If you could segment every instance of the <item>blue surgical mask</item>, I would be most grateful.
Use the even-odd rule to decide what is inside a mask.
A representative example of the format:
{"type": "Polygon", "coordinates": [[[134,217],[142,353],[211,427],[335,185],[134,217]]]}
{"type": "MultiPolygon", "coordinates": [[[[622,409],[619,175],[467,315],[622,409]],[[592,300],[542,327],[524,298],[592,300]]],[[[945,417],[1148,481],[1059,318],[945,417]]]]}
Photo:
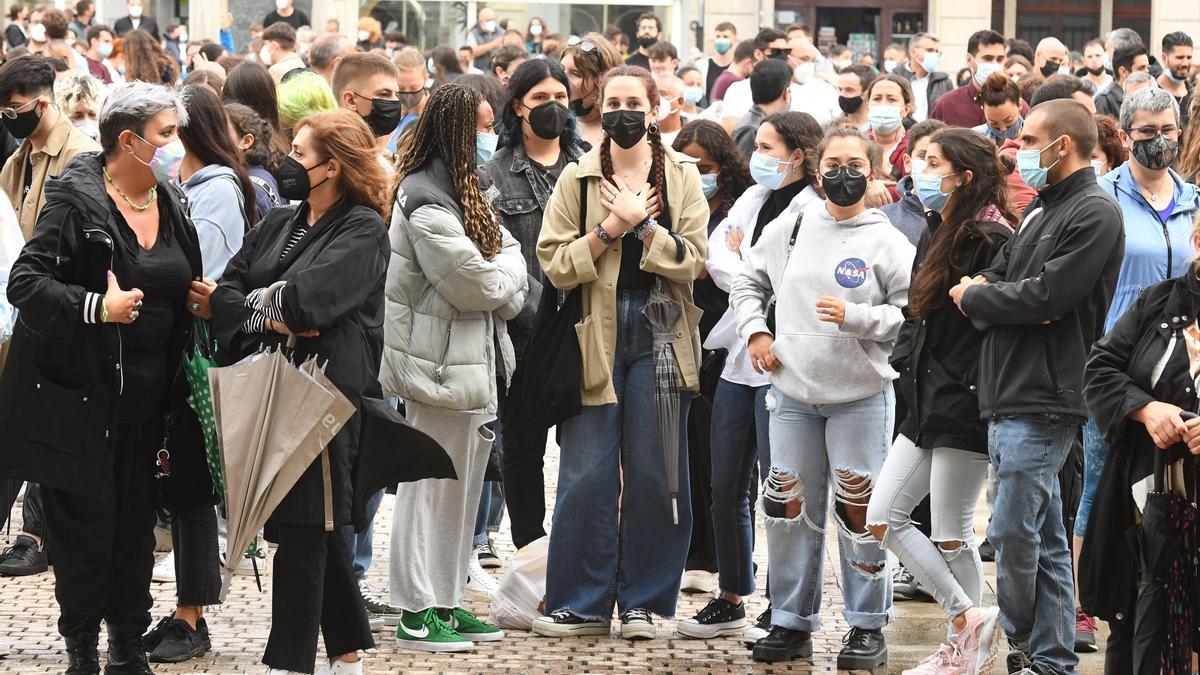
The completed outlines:
{"type": "Polygon", "coordinates": [[[885,72],[890,74],[890,73],[894,72],[898,65],[898,63],[894,60],[885,60],[883,66],[885,72]]]}
{"type": "Polygon", "coordinates": [[[877,133],[889,133],[897,129],[901,123],[901,108],[897,106],[877,104],[870,106],[868,114],[868,122],[873,130],[877,133]]]}
{"type": "Polygon", "coordinates": [[[1112,59],[1112,55],[1106,52],[1103,58],[1103,64],[1105,68],[1110,71],[1113,70],[1112,59]]]}
{"type": "Polygon", "coordinates": [[[684,101],[686,105],[697,105],[704,95],[704,88],[697,87],[686,87],[684,90],[684,101]]]}
{"type": "Polygon", "coordinates": [[[778,170],[785,163],[780,160],[758,152],[754,152],[749,163],[750,171],[753,178],[758,184],[771,190],[778,189],[786,175],[778,170]]]}
{"type": "Polygon", "coordinates": [[[1044,152],[1056,144],[1062,138],[1060,137],[1040,149],[1019,150],[1016,154],[1018,169],[1023,180],[1029,187],[1040,191],[1046,187],[1048,179],[1048,170],[1057,165],[1061,158],[1048,167],[1041,167],[1041,157],[1044,152]]]}
{"type": "Polygon", "coordinates": [[[498,135],[482,132],[477,132],[477,163],[480,165],[484,164],[491,160],[497,148],[498,142],[498,135]]]}
{"type": "Polygon", "coordinates": [[[986,135],[999,145],[1002,145],[1005,141],[1015,139],[1018,135],[1023,125],[1023,117],[1018,117],[1017,121],[1008,129],[1004,131],[1000,131],[987,124],[986,135]]]}
{"type": "Polygon", "coordinates": [[[940,62],[940,54],[935,52],[926,51],[921,63],[922,68],[928,72],[935,72],[937,69],[940,62]]]}
{"type": "Polygon", "coordinates": [[[981,86],[985,83],[988,77],[993,74],[1002,70],[1002,64],[994,62],[981,62],[977,64],[975,76],[976,83],[981,86]]]}
{"type": "Polygon", "coordinates": [[[922,173],[913,175],[914,190],[922,204],[926,209],[942,214],[954,190],[947,192],[942,192],[941,187],[943,180],[946,176],[929,173],[922,173]]]}
{"type": "Polygon", "coordinates": [[[701,180],[702,191],[705,199],[711,199],[716,193],[718,189],[718,176],[717,172],[712,174],[701,174],[700,178],[701,180]]]}

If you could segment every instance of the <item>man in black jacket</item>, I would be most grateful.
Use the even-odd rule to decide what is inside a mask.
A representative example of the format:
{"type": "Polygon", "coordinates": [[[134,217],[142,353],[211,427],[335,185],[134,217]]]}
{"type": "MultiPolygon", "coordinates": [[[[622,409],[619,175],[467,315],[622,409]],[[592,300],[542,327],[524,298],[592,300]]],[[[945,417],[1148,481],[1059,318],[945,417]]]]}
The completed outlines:
{"type": "Polygon", "coordinates": [[[998,477],[998,493],[988,537],[997,549],[998,602],[1010,644],[1009,673],[1032,665],[1037,673],[1071,673],[1075,671],[1072,560],[1062,519],[1062,502],[1057,475],[1087,414],[1082,392],[1086,354],[1100,334],[1125,252],[1121,209],[1097,184],[1089,163],[1098,132],[1089,112],[1075,101],[1053,100],[1033,108],[1022,129],[1018,164],[1024,181],[1040,193],[1025,211],[1020,227],[987,271],[973,279],[965,279],[951,290],[951,297],[980,330],[987,330],[980,358],[979,397],[982,418],[989,420],[989,452],[998,477]]]}
{"type": "Polygon", "coordinates": [[[938,37],[928,33],[920,33],[910,38],[908,51],[909,61],[896,67],[894,73],[909,80],[912,85],[915,98],[913,118],[919,122],[925,120],[939,98],[955,88],[948,74],[937,70],[941,53],[938,37]]]}
{"type": "Polygon", "coordinates": [[[113,26],[117,36],[123,36],[133,30],[142,30],[151,34],[156,41],[161,39],[158,26],[154,18],[143,14],[143,0],[128,0],[128,15],[117,19],[113,26]]]}
{"type": "Polygon", "coordinates": [[[1129,75],[1135,72],[1149,72],[1149,64],[1147,48],[1138,43],[1133,45],[1114,50],[1113,59],[1114,81],[1104,93],[1096,98],[1097,113],[1111,116],[1115,119],[1119,119],[1121,105],[1124,99],[1124,84],[1129,75]]]}

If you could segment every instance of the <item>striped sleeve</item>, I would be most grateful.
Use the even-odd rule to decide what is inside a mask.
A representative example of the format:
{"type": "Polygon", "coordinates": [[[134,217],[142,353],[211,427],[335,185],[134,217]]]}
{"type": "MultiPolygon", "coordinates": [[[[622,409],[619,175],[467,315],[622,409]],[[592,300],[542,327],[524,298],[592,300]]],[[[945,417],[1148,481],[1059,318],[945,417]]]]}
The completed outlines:
{"type": "Polygon", "coordinates": [[[92,292],[87,292],[84,297],[83,304],[83,320],[85,324],[94,324],[101,323],[104,296],[100,294],[92,292]]]}

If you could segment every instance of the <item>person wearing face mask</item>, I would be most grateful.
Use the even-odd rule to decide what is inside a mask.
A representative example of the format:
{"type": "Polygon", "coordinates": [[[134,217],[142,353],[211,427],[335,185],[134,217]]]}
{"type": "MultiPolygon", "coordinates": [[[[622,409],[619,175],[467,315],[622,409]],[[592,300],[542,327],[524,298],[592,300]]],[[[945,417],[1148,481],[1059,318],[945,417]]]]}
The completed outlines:
{"type": "Polygon", "coordinates": [[[495,218],[479,186],[477,161],[480,127],[492,127],[492,107],[479,92],[453,83],[434,91],[428,111],[405,138],[411,142],[397,164],[396,198],[392,213],[385,352],[379,380],[386,395],[401,397],[411,424],[437,440],[451,455],[458,480],[404,483],[397,490],[391,542],[391,602],[404,611],[395,633],[399,648],[427,652],[470,652],[476,643],[502,640],[505,634],[462,607],[469,577],[485,573],[472,558],[472,534],[493,436],[486,426],[495,420],[501,391],[506,388],[514,367],[513,348],[505,326],[524,308],[529,278],[519,244],[495,218]]]}
{"type": "Polygon", "coordinates": [[[866,135],[879,145],[882,157],[883,178],[887,181],[897,181],[904,175],[901,160],[905,148],[906,120],[910,125],[913,106],[913,94],[908,81],[894,74],[880,76],[871,82],[865,93],[869,130],[866,135]]]}
{"type": "MultiPolygon", "coordinates": [[[[971,35],[968,41],[968,52],[967,63],[972,76],[968,82],[941,97],[931,110],[930,117],[944,122],[951,126],[973,128],[985,123],[980,98],[983,85],[991,74],[1002,71],[1006,58],[1006,42],[1003,34],[990,30],[981,30],[971,35]]],[[[1020,113],[1025,116],[1029,108],[1022,102],[1020,113]]]]}
{"type": "Polygon", "coordinates": [[[158,26],[154,18],[144,14],[143,0],[127,0],[127,15],[118,19],[113,25],[117,36],[122,37],[134,30],[142,30],[148,32],[157,41],[161,39],[158,26]]]}
{"type": "Polygon", "coordinates": [[[836,74],[841,72],[845,68],[849,66],[853,63],[853,53],[846,45],[838,44],[830,50],[828,58],[836,74]]]}
{"type": "Polygon", "coordinates": [[[259,62],[268,67],[269,71],[277,86],[281,83],[285,75],[294,70],[303,70],[306,66],[296,50],[296,31],[287,22],[279,22],[265,29],[262,36],[262,46],[258,55],[259,62]]]}
{"type": "Polygon", "coordinates": [[[1177,30],[1162,37],[1161,63],[1164,65],[1162,74],[1156,80],[1159,86],[1170,93],[1175,99],[1180,109],[1180,126],[1188,129],[1189,115],[1194,89],[1194,85],[1189,77],[1193,64],[1193,39],[1187,34],[1177,30]]]}
{"type": "Polygon", "coordinates": [[[981,418],[989,424],[989,451],[996,474],[997,492],[987,539],[996,547],[999,573],[1012,581],[997,588],[1002,625],[1010,643],[1007,665],[1012,672],[1033,666],[1040,672],[1073,673],[1078,660],[1074,650],[1075,622],[1071,554],[1064,526],[1058,475],[1088,413],[1082,395],[1085,360],[1101,329],[1116,289],[1125,249],[1121,208],[1098,184],[1089,160],[1096,141],[1096,126],[1090,114],[1075,101],[1055,100],[1038,105],[1026,117],[1016,164],[1026,183],[1040,192],[1025,212],[1017,231],[987,269],[972,277],[963,276],[949,295],[975,327],[985,331],[980,360],[978,388],[981,418]]]}
{"type": "MultiPolygon", "coordinates": [[[[719,594],[694,616],[679,622],[678,631],[685,636],[704,639],[742,633],[747,621],[743,600],[756,590],[751,556],[753,543],[750,503],[756,464],[764,476],[771,466],[766,399],[769,388],[769,375],[754,370],[744,341],[738,337],[736,312],[728,307],[706,338],[703,347],[727,352],[711,401],[711,475],[713,534],[719,572],[719,594]]],[[[756,147],[749,167],[755,183],[736,200],[728,215],[710,234],[706,267],[714,283],[726,294],[747,262],[752,247],[762,240],[769,228],[789,228],[810,204],[821,202],[814,181],[817,148],[822,128],[806,113],[783,112],[769,116],[757,131],[756,147]]],[[[770,627],[769,609],[742,637],[749,644],[766,635],[770,627]]]]}
{"type": "Polygon", "coordinates": [[[823,77],[815,76],[821,56],[813,44],[805,38],[795,38],[789,42],[790,59],[789,64],[793,66],[793,83],[791,87],[791,111],[809,113],[822,126],[841,114],[837,89],[823,77]]]}
{"type": "Polygon", "coordinates": [[[1090,41],[1084,45],[1083,50],[1084,63],[1083,68],[1076,72],[1076,76],[1087,80],[1092,83],[1098,96],[1104,93],[1109,85],[1113,82],[1113,77],[1108,71],[1105,62],[1107,58],[1103,41],[1098,39],[1090,41]]]}
{"type": "Polygon", "coordinates": [[[869,129],[869,106],[865,104],[865,93],[877,75],[870,67],[859,65],[851,65],[841,71],[838,76],[838,102],[843,114],[851,126],[865,132],[869,129]]]}
{"type": "Polygon", "coordinates": [[[567,347],[578,343],[581,359],[579,413],[560,421],[562,445],[572,450],[561,455],[557,495],[547,561],[545,613],[533,621],[532,630],[541,636],[566,637],[610,634],[614,604],[621,622],[620,635],[627,640],[653,639],[657,634],[653,616],[673,617],[692,532],[691,503],[686,427],[691,395],[699,389],[699,310],[692,304],[692,284],[700,273],[706,253],[709,209],[695,160],[663,146],[654,117],[660,94],[650,74],[641,68],[625,66],[609,71],[600,84],[605,141],[564,170],[549,204],[538,241],[538,256],[549,281],[562,290],[579,287],[585,312],[567,347]],[[654,371],[669,363],[655,358],[651,330],[642,310],[661,297],[679,310],[669,338],[681,402],[677,420],[657,418],[654,389],[668,386],[654,371]],[[678,447],[664,447],[659,425],[675,422],[678,447]]]}
{"type": "MultiPolygon", "coordinates": [[[[998,146],[998,153],[1005,156],[1015,164],[1016,154],[1020,147],[1019,136],[1024,120],[1020,110],[1023,103],[1018,86],[1004,73],[994,73],[982,84],[980,97],[986,122],[972,129],[992,140],[998,146]]],[[[1017,170],[1007,175],[1010,203],[1015,210],[1022,210],[1036,197],[1037,191],[1026,184],[1017,170]]],[[[1039,96],[1047,93],[1061,81],[1068,81],[1078,85],[1079,79],[1068,76],[1053,76],[1054,81],[1042,87],[1048,90],[1039,92],[1039,96]]],[[[1089,101],[1088,94],[1072,94],[1072,98],[1077,95],[1089,101]]]]}
{"type": "Polygon", "coordinates": [[[479,10],[477,23],[467,32],[466,45],[472,49],[473,66],[483,72],[487,71],[494,51],[502,45],[506,31],[498,27],[494,9],[484,7],[479,10]]]}
{"type": "Polygon", "coordinates": [[[1034,66],[1043,77],[1048,78],[1056,74],[1071,75],[1069,60],[1069,49],[1056,37],[1047,37],[1040,41],[1035,52],[1034,66]]]}
{"type": "Polygon", "coordinates": [[[883,56],[883,63],[881,69],[881,73],[892,73],[905,64],[907,60],[904,47],[900,43],[892,42],[884,49],[883,56]]]}
{"type": "Polygon", "coordinates": [[[658,43],[661,37],[662,27],[661,20],[652,12],[645,12],[638,16],[636,27],[636,38],[638,49],[625,60],[626,65],[641,67],[651,71],[649,48],[658,43]]]}
{"type": "Polygon", "coordinates": [[[731,298],[741,339],[747,343],[750,365],[756,373],[769,374],[771,389],[765,404],[770,412],[770,471],[765,475],[760,501],[766,529],[771,585],[770,633],[754,643],[754,660],[785,661],[812,655],[812,634],[821,628],[821,568],[825,558],[826,522],[831,510],[837,526],[846,605],[843,615],[852,627],[837,658],[838,670],[874,669],[888,661],[882,629],[893,617],[886,553],[866,528],[866,509],[890,444],[895,404],[888,356],[904,319],[914,248],[880,211],[864,206],[871,167],[869,139],[856,129],[830,129],[817,148],[817,181],[826,199],[812,203],[798,218],[768,226],[732,284],[731,298]],[[771,326],[769,305],[774,296],[776,325],[771,326]]]}
{"type": "Polygon", "coordinates": [[[568,41],[561,61],[570,81],[570,109],[579,122],[579,132],[585,151],[597,146],[604,138],[601,115],[602,109],[599,82],[604,74],[622,63],[620,54],[610,42],[598,33],[588,33],[577,39],[573,38],[568,41]]]}
{"type": "Polygon", "coordinates": [[[655,75],[655,81],[660,93],[660,101],[656,117],[662,140],[665,145],[672,145],[683,125],[682,112],[684,100],[685,88],[681,79],[673,74],[668,73],[655,75]]]}
{"type": "Polygon", "coordinates": [[[757,148],[756,137],[760,126],[765,118],[773,114],[790,111],[792,94],[789,85],[793,71],[783,62],[774,59],[764,61],[756,65],[750,76],[751,93],[754,104],[733,129],[732,137],[747,162],[751,159],[757,148]]]}
{"type": "MultiPolygon", "coordinates": [[[[522,370],[541,292],[551,292],[535,253],[544,213],[562,170],[581,156],[576,130],[576,121],[568,112],[569,86],[566,72],[559,63],[546,59],[537,59],[520,64],[509,83],[509,99],[502,108],[498,127],[500,148],[489,162],[480,166],[480,189],[504,228],[518,241],[526,266],[530,289],[520,314],[507,322],[507,331],[512,341],[517,365],[513,374],[522,370]]],[[[516,400],[510,400],[500,392],[501,417],[496,429],[498,446],[502,443],[503,482],[514,544],[518,549],[545,535],[543,524],[545,514],[543,466],[547,429],[531,421],[529,412],[516,400]]],[[[492,545],[485,535],[476,545],[492,545]]]]}
{"type": "Polygon", "coordinates": [[[186,345],[190,347],[192,322],[185,305],[189,282],[202,274],[201,250],[182,195],[175,181],[183,153],[176,128],[186,114],[176,92],[155,85],[136,83],[115,87],[100,114],[102,151],[80,153],[45,186],[46,202],[33,235],[13,267],[6,294],[21,315],[0,387],[4,428],[15,434],[0,452],[0,466],[41,485],[47,527],[54,532],[55,589],[59,600],[58,629],[65,639],[70,673],[100,673],[98,637],[102,618],[108,626],[107,672],[150,675],[140,639],[149,621],[156,496],[153,459],[164,437],[164,413],[186,406],[180,365],[186,345]],[[45,434],[56,424],[64,433],[45,434]],[[63,429],[64,418],[77,422],[63,429]]]}
{"type": "MultiPolygon", "coordinates": [[[[233,362],[264,347],[281,348],[290,336],[297,336],[293,357],[297,363],[312,357],[328,363],[323,372],[357,409],[377,378],[382,348],[387,235],[382,216],[389,191],[385,173],[378,163],[375,136],[359,114],[343,109],[309,115],[297,122],[290,152],[276,170],[281,196],[298,203],[276,208],[245,237],[243,245],[226,266],[218,285],[207,279],[193,282],[188,296],[189,308],[198,316],[211,316],[214,337],[233,362]],[[268,309],[261,300],[267,288],[279,281],[286,282],[268,309]]],[[[344,426],[328,445],[329,484],[322,481],[321,458],[316,459],[271,515],[265,527],[266,538],[277,544],[273,561],[272,625],[262,660],[273,673],[314,672],[319,633],[330,651],[324,672],[363,673],[360,652],[375,646],[344,539],[339,531],[325,531],[325,485],[331,484],[334,528],[350,523],[352,494],[350,470],[357,452],[355,425],[344,426]]]]}
{"type": "Polygon", "coordinates": [[[104,84],[112,84],[112,78],[109,69],[104,65],[104,61],[112,55],[113,49],[114,34],[110,28],[102,24],[97,24],[90,27],[86,33],[87,51],[85,55],[89,73],[104,84]]]}
{"type": "MultiPolygon", "coordinates": [[[[738,47],[737,54],[745,54],[747,46],[754,48],[749,50],[750,58],[746,61],[737,58],[735,53],[735,63],[720,79],[731,78],[722,96],[723,104],[720,111],[721,122],[731,134],[735,126],[751,107],[753,103],[749,78],[754,66],[766,60],[777,60],[788,64],[790,54],[787,44],[787,34],[780,30],[772,28],[763,28],[755,37],[750,45],[743,43],[738,47]],[[740,70],[735,74],[734,69],[740,70]]],[[[715,87],[718,91],[722,83],[719,81],[715,87]]]]}
{"type": "Polygon", "coordinates": [[[425,87],[427,73],[425,57],[418,50],[407,47],[391,59],[398,71],[398,96],[403,113],[396,129],[387,145],[387,152],[394,154],[397,149],[397,144],[400,136],[407,127],[418,119],[423,112],[429,99],[429,90],[425,87]]]}
{"type": "Polygon", "coordinates": [[[900,199],[879,208],[899,231],[916,247],[926,229],[926,209],[920,200],[914,185],[915,176],[925,172],[928,145],[935,134],[945,128],[945,124],[937,120],[928,120],[916,124],[908,130],[905,149],[898,166],[903,167],[904,175],[894,186],[900,199]]]}
{"type": "Polygon", "coordinates": [[[952,303],[946,294],[962,275],[971,276],[986,268],[1009,236],[1017,218],[1007,202],[1006,171],[990,142],[969,130],[952,128],[938,132],[928,142],[921,171],[913,175],[915,190],[927,212],[927,224],[917,249],[905,320],[891,358],[891,366],[899,372],[897,390],[905,414],[881,472],[867,511],[868,529],[936,599],[951,621],[951,639],[905,674],[940,675],[951,672],[981,673],[991,666],[1001,639],[997,630],[998,609],[981,607],[985,580],[974,534],[974,509],[988,471],[986,424],[979,420],[975,379],[983,335],[952,303]],[[923,534],[910,516],[915,506],[927,496],[931,498],[931,531],[923,534]]]}
{"type": "Polygon", "coordinates": [[[93,140],[98,140],[99,136],[98,118],[101,100],[106,93],[106,89],[100,81],[90,75],[74,72],[58,78],[55,85],[55,97],[57,106],[70,120],[74,127],[93,140]]]}
{"type": "Polygon", "coordinates": [[[549,33],[547,32],[545,20],[539,17],[531,17],[527,25],[527,30],[525,36],[525,46],[528,53],[532,55],[542,54],[542,44],[544,35],[549,33]]]}
{"type": "Polygon", "coordinates": [[[275,132],[272,125],[251,108],[240,103],[231,102],[224,105],[229,118],[231,137],[238,148],[241,161],[254,187],[256,212],[253,222],[260,222],[270,210],[285,203],[279,192],[278,184],[273,174],[283,155],[276,149],[275,132]]]}
{"type": "Polygon", "coordinates": [[[273,10],[266,15],[262,22],[262,27],[266,28],[278,22],[288,23],[294,29],[298,31],[303,27],[312,25],[308,15],[302,10],[295,8],[293,0],[275,0],[273,10]]]}
{"type": "Polygon", "coordinates": [[[707,105],[703,84],[703,77],[699,70],[690,66],[681,67],[677,74],[683,85],[682,95],[681,118],[684,125],[696,118],[703,112],[703,107],[707,105]]]}
{"type": "Polygon", "coordinates": [[[1136,72],[1149,72],[1148,50],[1139,41],[1115,49],[1112,56],[1114,82],[1103,94],[1095,98],[1096,111],[1119,119],[1122,102],[1124,98],[1124,85],[1129,76],[1136,72]]]}
{"type": "Polygon", "coordinates": [[[910,81],[914,96],[914,107],[913,118],[918,122],[927,119],[937,102],[946,94],[953,90],[955,86],[949,75],[939,70],[941,54],[940,39],[931,33],[920,33],[910,38],[908,44],[908,62],[897,65],[893,72],[910,81]]]}
{"type": "Polygon", "coordinates": [[[369,53],[354,53],[344,57],[334,72],[332,89],[340,106],[354,111],[362,117],[377,139],[380,163],[388,171],[391,167],[384,154],[389,140],[398,127],[403,111],[403,106],[398,95],[398,86],[399,71],[393,63],[381,55],[369,53]]]}
{"type": "Polygon", "coordinates": [[[726,21],[717,24],[713,37],[713,53],[696,61],[694,65],[700,73],[702,92],[701,98],[711,99],[712,90],[718,77],[727,70],[734,61],[734,50],[737,44],[737,29],[733,23],[726,21]]]}

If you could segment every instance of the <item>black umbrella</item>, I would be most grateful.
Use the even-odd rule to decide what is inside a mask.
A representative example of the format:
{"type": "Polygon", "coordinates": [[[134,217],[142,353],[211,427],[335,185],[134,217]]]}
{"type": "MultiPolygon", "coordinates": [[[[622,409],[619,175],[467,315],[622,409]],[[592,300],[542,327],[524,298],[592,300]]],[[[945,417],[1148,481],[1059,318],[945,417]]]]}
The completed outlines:
{"type": "MultiPolygon", "coordinates": [[[[1168,486],[1165,451],[1156,451],[1154,459],[1154,486],[1147,496],[1140,523],[1127,533],[1139,569],[1138,590],[1134,614],[1133,654],[1134,672],[1140,675],[1156,675],[1160,673],[1190,672],[1191,628],[1191,602],[1179,602],[1179,595],[1189,593],[1192,586],[1188,572],[1191,562],[1184,546],[1187,529],[1195,517],[1195,508],[1168,486]],[[1177,669],[1171,664],[1183,666],[1177,669]]],[[[1186,412],[1181,415],[1186,420],[1197,416],[1186,412]]]]}
{"type": "Polygon", "coordinates": [[[359,411],[362,416],[360,444],[353,471],[353,520],[357,531],[362,531],[366,525],[366,503],[370,496],[384,488],[402,482],[412,482],[428,478],[458,479],[453,464],[444,448],[429,436],[416,428],[393,406],[380,398],[363,397],[359,411]]]}
{"type": "Polygon", "coordinates": [[[643,318],[649,326],[652,335],[655,364],[655,402],[668,492],[671,498],[673,523],[678,524],[678,496],[680,481],[679,457],[680,447],[680,379],[673,346],[675,323],[682,314],[682,306],[667,293],[662,281],[658,278],[642,311],[643,318]]]}

